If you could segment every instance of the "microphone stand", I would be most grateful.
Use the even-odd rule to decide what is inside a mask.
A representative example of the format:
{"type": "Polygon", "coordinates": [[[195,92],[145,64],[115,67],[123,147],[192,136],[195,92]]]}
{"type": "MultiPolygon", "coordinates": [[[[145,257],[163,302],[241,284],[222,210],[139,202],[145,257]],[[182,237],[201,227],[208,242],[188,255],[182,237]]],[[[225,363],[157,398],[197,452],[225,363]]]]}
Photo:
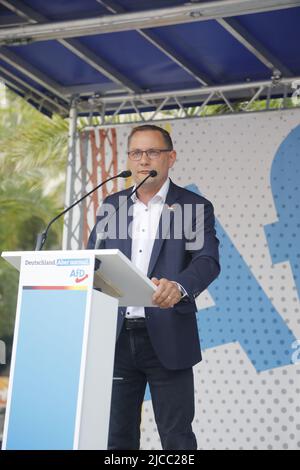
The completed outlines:
{"type": "Polygon", "coordinates": [[[38,234],[36,242],[35,251],[40,251],[43,247],[47,239],[47,235],[49,230],[51,226],[56,220],[69,211],[83,200],[90,195],[99,188],[106,183],[116,178],[121,177],[126,178],[132,175],[130,170],[126,171],[126,170],[119,174],[112,177],[111,177],[103,182],[102,182],[94,188],[61,212],[50,221],[44,231],[38,234]]]}

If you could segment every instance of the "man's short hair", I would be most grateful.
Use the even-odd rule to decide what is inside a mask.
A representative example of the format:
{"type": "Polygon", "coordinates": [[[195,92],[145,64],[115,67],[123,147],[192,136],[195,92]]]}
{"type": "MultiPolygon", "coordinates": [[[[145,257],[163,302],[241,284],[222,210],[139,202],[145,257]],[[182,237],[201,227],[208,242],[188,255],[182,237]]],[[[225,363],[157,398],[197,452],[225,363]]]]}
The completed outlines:
{"type": "Polygon", "coordinates": [[[160,132],[168,149],[173,150],[173,143],[170,135],[168,131],[167,131],[161,127],[154,125],[148,124],[144,124],[146,125],[141,125],[133,128],[129,136],[128,137],[128,149],[129,147],[132,136],[138,132],[147,131],[155,131],[160,132]]]}

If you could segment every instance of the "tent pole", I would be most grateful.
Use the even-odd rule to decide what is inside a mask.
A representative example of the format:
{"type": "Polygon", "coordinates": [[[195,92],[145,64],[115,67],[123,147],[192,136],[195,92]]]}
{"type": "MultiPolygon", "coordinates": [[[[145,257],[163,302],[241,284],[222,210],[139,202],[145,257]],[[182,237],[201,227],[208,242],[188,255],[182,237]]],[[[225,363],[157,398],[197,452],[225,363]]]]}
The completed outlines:
{"type": "MultiPolygon", "coordinates": [[[[68,158],[66,172],[65,204],[65,207],[69,206],[72,203],[74,195],[74,188],[76,169],[76,156],[77,132],[77,97],[73,97],[71,104],[69,115],[69,122],[68,145],[68,158]]],[[[66,214],[64,221],[63,240],[62,249],[74,249],[79,247],[71,246],[72,238],[73,212],[71,211],[66,214]]]]}

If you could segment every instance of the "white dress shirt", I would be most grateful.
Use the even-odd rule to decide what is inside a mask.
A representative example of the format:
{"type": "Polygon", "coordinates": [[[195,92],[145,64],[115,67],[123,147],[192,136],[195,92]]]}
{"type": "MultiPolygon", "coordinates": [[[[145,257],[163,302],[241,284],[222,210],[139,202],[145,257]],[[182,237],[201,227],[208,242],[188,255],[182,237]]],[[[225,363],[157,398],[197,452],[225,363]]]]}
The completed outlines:
{"type": "MultiPolygon", "coordinates": [[[[150,260],[157,231],[163,207],[165,203],[166,197],[169,190],[170,182],[169,177],[160,189],[146,205],[138,199],[136,192],[132,197],[134,204],[133,211],[132,234],[132,248],[131,261],[136,267],[146,275],[148,271],[150,260]]],[[[131,306],[126,308],[126,318],[130,318],[145,317],[145,311],[144,307],[133,307],[131,306]]]]}

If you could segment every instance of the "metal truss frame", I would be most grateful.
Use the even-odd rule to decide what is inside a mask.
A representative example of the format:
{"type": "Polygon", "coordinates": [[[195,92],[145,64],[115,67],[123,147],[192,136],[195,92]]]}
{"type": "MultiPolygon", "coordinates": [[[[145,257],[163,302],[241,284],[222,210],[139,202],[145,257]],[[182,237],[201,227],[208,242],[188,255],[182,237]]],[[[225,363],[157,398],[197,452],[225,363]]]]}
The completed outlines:
{"type": "MultiPolygon", "coordinates": [[[[65,201],[65,207],[70,205],[104,180],[116,175],[118,171],[118,155],[115,129],[109,129],[99,128],[87,129],[79,133],[77,127],[77,118],[78,118],[75,99],[70,112],[69,131],[69,152],[68,156],[65,201]],[[88,146],[90,147],[90,158],[87,160],[88,146]]],[[[106,196],[118,190],[117,181],[115,178],[109,186],[105,185],[75,208],[66,214],[64,221],[63,242],[63,249],[78,249],[86,247],[89,234],[93,226],[99,204],[106,196]]]]}
{"type": "MultiPolygon", "coordinates": [[[[116,70],[102,58],[95,54],[76,39],[71,39],[67,40],[63,38],[58,42],[88,64],[120,87],[131,92],[136,92],[140,91],[139,87],[134,84],[126,77],[116,70]]],[[[49,19],[39,13],[19,0],[1,0],[0,3],[18,15],[26,21],[25,25],[29,23],[37,26],[40,23],[45,24],[49,19]]]]}
{"type": "MultiPolygon", "coordinates": [[[[0,31],[0,44],[7,45],[27,44],[34,41],[63,39],[98,34],[133,30],[134,29],[142,29],[210,20],[270,11],[299,7],[299,0],[227,0],[225,1],[219,0],[208,2],[201,2],[194,1],[184,5],[136,12],[124,13],[116,15],[110,15],[78,20],[73,20],[54,22],[48,22],[44,24],[24,25],[8,28],[0,31]]],[[[5,4],[7,0],[2,0],[1,3],[5,4]]]]}
{"type": "Polygon", "coordinates": [[[260,101],[265,105],[255,111],[271,110],[270,104],[272,99],[280,100],[280,110],[292,107],[289,99],[300,86],[300,77],[288,78],[281,78],[279,74],[275,74],[270,81],[259,81],[251,83],[243,83],[231,85],[204,87],[198,89],[171,91],[163,93],[147,93],[132,96],[120,95],[101,97],[96,94],[87,101],[82,99],[78,99],[78,113],[89,114],[89,125],[93,124],[93,116],[100,116],[97,125],[109,126],[117,124],[140,123],[161,120],[183,119],[193,117],[204,117],[211,114],[211,105],[223,105],[218,114],[237,113],[243,113],[253,111],[253,103],[260,101]]]}

